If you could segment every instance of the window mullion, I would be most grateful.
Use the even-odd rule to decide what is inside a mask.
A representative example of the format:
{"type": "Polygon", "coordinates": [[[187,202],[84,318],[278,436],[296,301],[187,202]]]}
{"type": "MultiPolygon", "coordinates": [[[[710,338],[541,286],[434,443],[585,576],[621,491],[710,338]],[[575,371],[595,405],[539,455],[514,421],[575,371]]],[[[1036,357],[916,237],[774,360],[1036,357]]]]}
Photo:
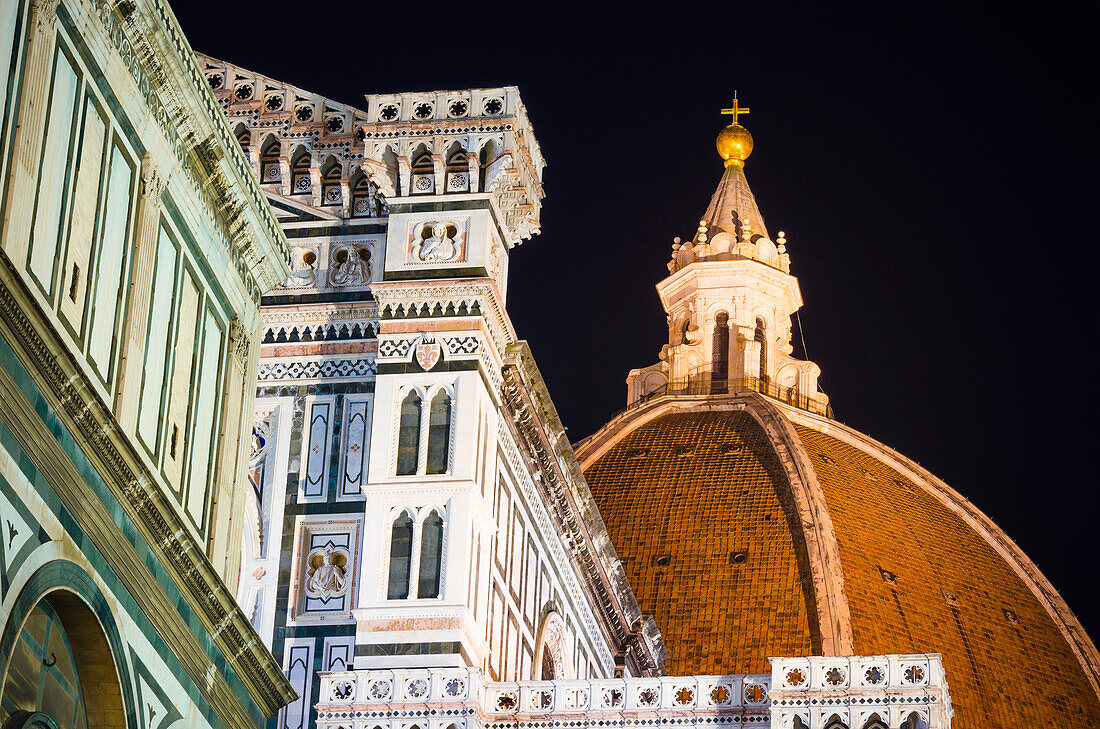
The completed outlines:
{"type": "Polygon", "coordinates": [[[423,519],[418,517],[414,523],[410,557],[409,586],[408,595],[409,599],[415,599],[419,597],[419,582],[420,554],[422,541],[423,527],[423,519]]]}

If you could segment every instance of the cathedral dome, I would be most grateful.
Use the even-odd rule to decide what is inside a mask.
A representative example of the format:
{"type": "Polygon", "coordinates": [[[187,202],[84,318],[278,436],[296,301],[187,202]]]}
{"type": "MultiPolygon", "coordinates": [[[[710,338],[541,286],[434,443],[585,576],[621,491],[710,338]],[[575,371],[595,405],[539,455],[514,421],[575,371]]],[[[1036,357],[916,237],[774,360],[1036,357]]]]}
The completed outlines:
{"type": "Polygon", "coordinates": [[[659,396],[632,407],[576,447],[576,454],[643,611],[653,613],[670,652],[665,668],[671,675],[766,672],[768,656],[870,654],[917,652],[941,653],[951,687],[956,729],[982,729],[993,726],[1100,726],[1096,649],[1068,607],[1038,569],[1004,533],[963,497],[912,461],[849,427],[748,390],[737,394],[659,396]]]}

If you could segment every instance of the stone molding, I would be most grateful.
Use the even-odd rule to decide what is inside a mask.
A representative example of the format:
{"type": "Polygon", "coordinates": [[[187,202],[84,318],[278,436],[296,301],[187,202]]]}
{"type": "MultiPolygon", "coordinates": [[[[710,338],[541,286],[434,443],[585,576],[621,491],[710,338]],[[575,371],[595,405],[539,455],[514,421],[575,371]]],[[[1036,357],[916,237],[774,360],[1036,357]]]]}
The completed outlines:
{"type": "Polygon", "coordinates": [[[474,278],[442,281],[435,283],[421,281],[409,282],[377,282],[372,284],[371,291],[377,301],[382,320],[389,320],[386,314],[387,306],[391,312],[399,305],[419,309],[426,307],[430,311],[436,303],[446,308],[447,304],[465,304],[468,308],[477,305],[498,353],[502,354],[507,346],[517,340],[516,333],[505,311],[501,297],[494,281],[486,278],[474,278]]]}
{"type": "Polygon", "coordinates": [[[513,437],[536,474],[534,480],[564,542],[601,623],[616,652],[624,656],[632,675],[661,675],[665,654],[663,642],[652,619],[643,616],[570,448],[562,426],[528,349],[523,342],[509,348],[503,372],[502,400],[513,437]]]}
{"type": "Polygon", "coordinates": [[[213,227],[222,234],[228,254],[254,298],[282,283],[288,275],[289,247],[233,134],[173,15],[162,0],[138,0],[117,5],[106,0],[85,0],[126,68],[193,189],[204,202],[202,209],[212,211],[213,227]],[[167,84],[168,77],[178,81],[186,78],[187,84],[167,84]],[[264,232],[259,241],[252,235],[253,229],[264,232]]]}
{"type": "Polygon", "coordinates": [[[658,727],[697,726],[753,726],[762,729],[794,729],[796,717],[814,729],[819,729],[835,715],[858,729],[875,713],[892,728],[901,726],[913,712],[929,729],[950,729],[953,714],[947,682],[938,653],[909,655],[788,658],[771,658],[772,673],[698,676],[504,682],[489,681],[477,668],[450,668],[340,671],[322,674],[316,711],[318,729],[342,727],[350,716],[368,716],[383,729],[397,729],[411,725],[411,716],[432,716],[420,725],[438,729],[452,724],[459,729],[567,726],[582,729],[639,725],[658,727]]]}

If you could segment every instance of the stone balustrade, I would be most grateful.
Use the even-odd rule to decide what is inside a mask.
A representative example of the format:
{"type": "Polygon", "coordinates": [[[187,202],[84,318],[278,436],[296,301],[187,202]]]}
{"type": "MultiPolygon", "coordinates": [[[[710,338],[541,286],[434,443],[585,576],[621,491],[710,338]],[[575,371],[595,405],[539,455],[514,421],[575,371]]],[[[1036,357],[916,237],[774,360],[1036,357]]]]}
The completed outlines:
{"type": "Polygon", "coordinates": [[[948,686],[939,653],[912,655],[780,658],[771,658],[772,671],[770,679],[771,725],[774,729],[831,729],[845,727],[852,729],[949,729],[952,712],[948,686]]]}
{"type": "Polygon", "coordinates": [[[575,729],[637,725],[662,726],[680,724],[819,729],[950,729],[950,700],[939,655],[772,659],[772,675],[741,675],[506,682],[489,682],[478,669],[456,668],[345,671],[321,674],[317,727],[321,729],[469,729],[494,726],[568,721],[575,729]]]}

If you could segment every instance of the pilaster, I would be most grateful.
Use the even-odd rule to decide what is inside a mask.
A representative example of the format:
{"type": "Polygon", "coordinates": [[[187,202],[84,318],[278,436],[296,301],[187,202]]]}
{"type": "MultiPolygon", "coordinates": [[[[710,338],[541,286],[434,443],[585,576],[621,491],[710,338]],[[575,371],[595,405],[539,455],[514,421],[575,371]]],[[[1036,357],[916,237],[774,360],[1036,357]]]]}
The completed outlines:
{"type": "Polygon", "coordinates": [[[162,172],[147,155],[141,162],[141,185],[134,253],[134,261],[129,294],[129,307],[124,320],[124,342],[121,350],[120,385],[116,396],[115,413],[126,431],[136,431],[145,348],[160,226],[161,198],[167,184],[162,172]]]}
{"type": "Polygon", "coordinates": [[[21,212],[32,210],[38,187],[37,183],[41,143],[44,137],[45,111],[50,101],[49,87],[54,55],[58,0],[35,0],[31,11],[30,34],[15,135],[13,161],[9,174],[9,208],[4,220],[3,244],[10,259],[20,265],[25,262],[33,216],[21,212]]]}

